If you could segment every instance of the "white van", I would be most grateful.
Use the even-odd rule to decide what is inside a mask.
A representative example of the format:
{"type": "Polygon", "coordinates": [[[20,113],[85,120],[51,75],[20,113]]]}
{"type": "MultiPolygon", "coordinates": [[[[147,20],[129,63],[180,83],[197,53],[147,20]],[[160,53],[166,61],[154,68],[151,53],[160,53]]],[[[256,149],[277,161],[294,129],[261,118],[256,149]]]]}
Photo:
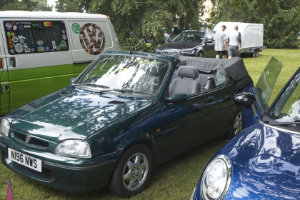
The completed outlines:
{"type": "Polygon", "coordinates": [[[234,30],[234,26],[236,25],[238,26],[238,30],[241,34],[241,38],[242,42],[241,41],[242,48],[241,53],[245,53],[250,54],[254,57],[258,56],[260,51],[262,51],[264,47],[263,44],[263,24],[248,23],[234,22],[220,22],[214,27],[214,31],[218,31],[220,30],[222,25],[226,25],[226,31],[227,35],[232,31],[234,30]]]}
{"type": "Polygon", "coordinates": [[[35,99],[62,88],[68,85],[72,77],[76,77],[84,68],[104,50],[119,50],[118,39],[108,16],[97,14],[48,12],[42,11],[35,12],[25,11],[0,11],[0,115],[8,112],[35,99]]]}

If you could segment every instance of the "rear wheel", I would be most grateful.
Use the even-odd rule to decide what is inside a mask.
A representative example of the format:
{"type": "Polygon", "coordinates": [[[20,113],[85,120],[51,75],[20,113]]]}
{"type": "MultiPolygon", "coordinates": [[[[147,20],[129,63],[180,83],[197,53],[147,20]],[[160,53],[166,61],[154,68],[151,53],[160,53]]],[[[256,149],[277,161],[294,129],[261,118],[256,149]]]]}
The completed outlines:
{"type": "Polygon", "coordinates": [[[151,152],[147,146],[142,144],[138,144],[131,147],[124,153],[119,162],[115,170],[111,180],[110,188],[112,192],[120,197],[127,197],[138,194],[140,192],[145,188],[151,175],[153,165],[152,156],[151,152]]]}
{"type": "Polygon", "coordinates": [[[259,50],[256,50],[256,57],[260,56],[259,55],[259,50]]]}
{"type": "Polygon", "coordinates": [[[252,55],[253,58],[257,57],[256,56],[256,50],[253,50],[252,55]]]}
{"type": "Polygon", "coordinates": [[[242,113],[240,110],[235,116],[232,123],[226,136],[226,139],[231,139],[237,135],[242,129],[242,113]]]}

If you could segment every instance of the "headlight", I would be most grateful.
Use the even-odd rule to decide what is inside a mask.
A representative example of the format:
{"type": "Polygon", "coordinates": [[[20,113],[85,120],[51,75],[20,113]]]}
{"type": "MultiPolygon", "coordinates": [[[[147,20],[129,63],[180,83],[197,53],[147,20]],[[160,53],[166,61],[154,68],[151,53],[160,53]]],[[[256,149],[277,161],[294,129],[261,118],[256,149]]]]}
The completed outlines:
{"type": "Polygon", "coordinates": [[[56,154],[70,157],[85,158],[91,158],[91,153],[89,145],[87,142],[80,140],[66,140],[57,145],[55,152],[56,154]]]}
{"type": "Polygon", "coordinates": [[[10,129],[10,125],[9,121],[5,118],[4,117],[1,121],[0,128],[0,134],[7,136],[8,136],[9,131],[10,129]]]}
{"type": "Polygon", "coordinates": [[[186,54],[194,54],[196,51],[196,49],[184,49],[186,50],[181,50],[181,53],[186,54]]]}
{"type": "Polygon", "coordinates": [[[215,159],[211,161],[205,170],[201,181],[201,190],[202,198],[206,200],[210,200],[221,199],[225,196],[229,188],[231,182],[232,172],[232,168],[231,164],[229,160],[226,156],[222,155],[220,155],[215,158],[215,159]]]}

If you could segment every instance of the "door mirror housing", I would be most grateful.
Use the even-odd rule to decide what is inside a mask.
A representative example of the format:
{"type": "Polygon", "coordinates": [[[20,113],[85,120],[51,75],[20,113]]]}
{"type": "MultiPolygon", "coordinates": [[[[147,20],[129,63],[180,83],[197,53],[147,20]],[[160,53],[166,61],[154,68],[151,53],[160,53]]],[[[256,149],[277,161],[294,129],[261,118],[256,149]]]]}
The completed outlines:
{"type": "Polygon", "coordinates": [[[246,107],[250,107],[256,100],[255,96],[251,93],[246,92],[242,92],[242,93],[237,94],[234,98],[235,105],[236,104],[240,106],[246,107]]]}
{"type": "Polygon", "coordinates": [[[173,95],[167,98],[166,100],[171,103],[183,103],[187,101],[187,95],[185,94],[173,94],[173,95]]]}

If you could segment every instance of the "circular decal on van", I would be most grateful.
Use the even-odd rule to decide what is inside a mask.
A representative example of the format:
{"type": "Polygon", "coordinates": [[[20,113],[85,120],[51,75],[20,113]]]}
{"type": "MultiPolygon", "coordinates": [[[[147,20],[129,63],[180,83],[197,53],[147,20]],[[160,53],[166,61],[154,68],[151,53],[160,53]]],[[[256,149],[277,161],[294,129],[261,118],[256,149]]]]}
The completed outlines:
{"type": "Polygon", "coordinates": [[[103,32],[100,28],[100,27],[95,24],[91,23],[86,23],[88,24],[83,25],[79,36],[81,45],[84,50],[88,53],[92,55],[96,55],[101,53],[104,49],[105,45],[105,36],[103,32]]]}
{"type": "Polygon", "coordinates": [[[79,34],[81,31],[81,26],[77,23],[73,23],[72,25],[72,29],[75,34],[79,34]]]}
{"type": "Polygon", "coordinates": [[[18,53],[22,53],[24,49],[23,45],[21,43],[17,43],[14,48],[16,49],[14,50],[18,53]]]}

